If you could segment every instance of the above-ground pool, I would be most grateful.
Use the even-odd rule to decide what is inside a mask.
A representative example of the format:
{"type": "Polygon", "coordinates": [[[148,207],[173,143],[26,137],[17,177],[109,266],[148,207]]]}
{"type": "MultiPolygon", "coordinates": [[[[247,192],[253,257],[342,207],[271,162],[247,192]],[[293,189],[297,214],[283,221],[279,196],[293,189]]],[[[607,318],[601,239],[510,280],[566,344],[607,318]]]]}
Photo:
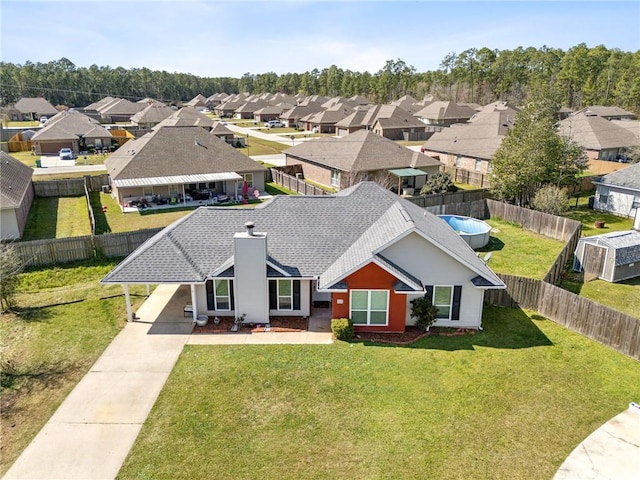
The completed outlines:
{"type": "Polygon", "coordinates": [[[471,217],[451,215],[437,215],[442,219],[462,237],[466,243],[474,249],[478,249],[483,247],[490,241],[490,231],[492,227],[485,222],[471,217]]]}

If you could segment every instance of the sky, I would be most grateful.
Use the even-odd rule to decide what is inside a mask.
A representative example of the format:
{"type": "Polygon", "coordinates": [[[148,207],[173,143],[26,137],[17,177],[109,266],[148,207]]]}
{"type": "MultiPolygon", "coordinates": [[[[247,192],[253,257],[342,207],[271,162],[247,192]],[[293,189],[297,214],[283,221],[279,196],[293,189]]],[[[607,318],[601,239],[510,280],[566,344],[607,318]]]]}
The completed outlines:
{"type": "Polygon", "coordinates": [[[291,2],[277,0],[259,1],[181,0],[95,1],[0,0],[0,60],[17,64],[54,61],[66,57],[78,67],[101,66],[150,69],[193,74],[204,77],[239,77],[246,73],[301,73],[334,65],[346,70],[375,73],[384,67],[387,60],[400,59],[420,72],[437,69],[446,54],[472,48],[509,49],[544,46],[566,50],[580,43],[628,51],[640,51],[640,1],[493,1],[321,1],[303,0],[291,2]]]}

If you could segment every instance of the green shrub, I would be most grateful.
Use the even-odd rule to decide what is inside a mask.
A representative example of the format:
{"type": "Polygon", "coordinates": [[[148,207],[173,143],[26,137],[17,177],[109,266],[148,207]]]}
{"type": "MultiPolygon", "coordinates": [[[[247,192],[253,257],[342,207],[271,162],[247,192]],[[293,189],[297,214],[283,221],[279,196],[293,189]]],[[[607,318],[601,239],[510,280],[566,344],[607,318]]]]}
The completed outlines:
{"type": "Polygon", "coordinates": [[[566,209],[566,202],[568,198],[568,193],[566,189],[550,184],[539,189],[533,197],[532,204],[534,209],[542,212],[560,216],[566,209]]]}
{"type": "Polygon", "coordinates": [[[411,317],[416,319],[415,326],[422,331],[426,331],[435,321],[437,312],[437,308],[433,306],[431,300],[425,297],[421,297],[412,301],[411,313],[411,317]]]}
{"type": "Polygon", "coordinates": [[[429,176],[426,182],[420,192],[421,195],[440,194],[452,192],[456,192],[458,188],[453,182],[450,174],[443,172],[442,172],[429,176]]]}
{"type": "Polygon", "coordinates": [[[352,319],[343,318],[339,319],[331,319],[331,328],[334,335],[338,340],[349,341],[353,338],[354,334],[354,329],[352,319]]]}

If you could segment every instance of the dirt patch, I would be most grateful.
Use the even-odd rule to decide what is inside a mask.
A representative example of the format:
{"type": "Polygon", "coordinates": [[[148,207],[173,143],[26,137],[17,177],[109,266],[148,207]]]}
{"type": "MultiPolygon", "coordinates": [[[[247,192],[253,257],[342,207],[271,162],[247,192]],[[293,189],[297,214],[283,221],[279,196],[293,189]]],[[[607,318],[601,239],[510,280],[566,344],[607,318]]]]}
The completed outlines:
{"type": "MultiPolygon", "coordinates": [[[[299,332],[306,331],[308,326],[307,318],[303,317],[270,317],[270,332],[299,332]]],[[[234,323],[234,317],[209,317],[209,321],[204,327],[194,326],[192,334],[209,334],[230,333],[234,323]],[[214,322],[214,318],[219,318],[219,323],[214,322]]],[[[265,332],[265,325],[242,324],[237,333],[256,333],[265,332]]]]}

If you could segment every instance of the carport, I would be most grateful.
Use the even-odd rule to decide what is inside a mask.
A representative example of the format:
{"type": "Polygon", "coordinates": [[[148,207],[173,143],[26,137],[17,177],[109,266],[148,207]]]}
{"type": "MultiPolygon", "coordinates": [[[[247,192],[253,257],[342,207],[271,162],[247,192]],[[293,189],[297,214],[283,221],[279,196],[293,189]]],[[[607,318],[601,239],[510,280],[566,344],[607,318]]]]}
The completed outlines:
{"type": "Polygon", "coordinates": [[[426,182],[427,173],[421,170],[410,167],[405,168],[389,170],[389,173],[394,176],[398,177],[398,195],[413,195],[416,187],[416,177],[424,177],[426,182]]]}

